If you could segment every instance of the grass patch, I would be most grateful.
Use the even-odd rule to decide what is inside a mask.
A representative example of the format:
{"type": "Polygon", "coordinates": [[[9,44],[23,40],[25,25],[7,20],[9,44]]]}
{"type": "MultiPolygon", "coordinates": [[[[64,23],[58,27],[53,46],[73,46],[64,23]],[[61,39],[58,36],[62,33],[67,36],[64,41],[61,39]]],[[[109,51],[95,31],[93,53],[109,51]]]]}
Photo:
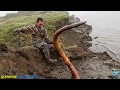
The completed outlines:
{"type": "Polygon", "coordinates": [[[74,48],[78,48],[78,46],[77,45],[73,45],[73,46],[64,47],[64,49],[69,49],[74,48]]]}
{"type": "MultiPolygon", "coordinates": [[[[33,15],[31,12],[29,16],[28,14],[29,13],[20,15],[14,17],[8,18],[0,18],[0,42],[6,44],[8,47],[13,48],[11,47],[16,47],[18,46],[18,42],[16,42],[19,38],[19,36],[17,35],[13,35],[12,32],[14,29],[19,28],[25,26],[33,25],[35,22],[37,17],[41,17],[43,18],[45,23],[45,27],[47,30],[50,37],[52,38],[56,23],[57,23],[61,20],[65,18],[68,18],[69,16],[69,14],[63,11],[57,11],[45,13],[40,13],[36,11],[36,14],[34,11],[33,15]]],[[[22,41],[20,46],[31,45],[32,41],[31,43],[31,35],[21,34],[20,36],[20,40],[22,41]]]]}

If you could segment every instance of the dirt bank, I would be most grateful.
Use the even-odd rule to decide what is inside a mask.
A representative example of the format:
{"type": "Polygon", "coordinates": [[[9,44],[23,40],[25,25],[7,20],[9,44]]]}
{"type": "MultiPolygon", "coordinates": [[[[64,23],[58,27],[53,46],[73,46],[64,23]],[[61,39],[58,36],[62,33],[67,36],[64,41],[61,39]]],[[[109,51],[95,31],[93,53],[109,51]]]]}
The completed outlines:
{"type": "MultiPolygon", "coordinates": [[[[107,79],[112,75],[111,72],[111,68],[116,68],[114,67],[120,68],[120,66],[119,62],[116,61],[111,58],[106,52],[100,53],[94,53],[89,50],[89,48],[92,44],[88,41],[92,41],[91,37],[89,35],[92,30],[92,27],[89,25],[85,24],[85,25],[78,27],[63,33],[62,34],[60,37],[60,42],[64,51],[68,57],[71,61],[78,71],[79,75],[80,75],[81,79],[107,79]]],[[[37,75],[41,76],[38,78],[43,79],[72,79],[72,76],[70,71],[68,68],[59,56],[55,49],[50,46],[51,58],[57,59],[58,60],[56,64],[50,64],[46,61],[42,52],[42,51],[37,48],[35,48],[31,46],[24,47],[12,50],[7,48],[6,45],[2,44],[0,44],[0,75],[37,75]]],[[[70,23],[78,21],[79,19],[73,16],[68,19],[68,21],[67,23],[65,19],[64,25],[70,24],[70,23]]],[[[64,23],[58,22],[62,24],[60,27],[60,24],[56,28],[56,29],[62,27],[64,23]]]]}

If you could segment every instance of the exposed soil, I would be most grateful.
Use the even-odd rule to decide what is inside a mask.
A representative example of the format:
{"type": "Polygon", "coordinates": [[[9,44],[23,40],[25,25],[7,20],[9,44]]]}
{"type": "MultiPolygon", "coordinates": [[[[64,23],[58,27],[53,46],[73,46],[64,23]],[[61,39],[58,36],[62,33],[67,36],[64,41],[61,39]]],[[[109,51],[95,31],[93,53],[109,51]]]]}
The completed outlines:
{"type": "MultiPolygon", "coordinates": [[[[56,50],[54,49],[52,45],[50,45],[49,49],[50,47],[51,58],[59,60],[54,64],[50,64],[46,61],[42,51],[37,48],[30,46],[20,48],[11,50],[12,49],[8,49],[5,44],[0,44],[0,75],[39,75],[39,78],[42,79],[73,79],[72,75],[70,71],[63,61],[60,57],[56,50]]],[[[91,52],[88,48],[92,45],[89,41],[92,41],[91,37],[89,35],[92,30],[92,27],[86,24],[82,26],[65,32],[60,36],[60,42],[62,42],[62,47],[64,50],[64,51],[75,67],[77,69],[81,79],[111,79],[110,76],[112,76],[111,68],[120,68],[120,63],[115,60],[112,59],[106,52],[100,53],[95,53],[91,52]]]]}

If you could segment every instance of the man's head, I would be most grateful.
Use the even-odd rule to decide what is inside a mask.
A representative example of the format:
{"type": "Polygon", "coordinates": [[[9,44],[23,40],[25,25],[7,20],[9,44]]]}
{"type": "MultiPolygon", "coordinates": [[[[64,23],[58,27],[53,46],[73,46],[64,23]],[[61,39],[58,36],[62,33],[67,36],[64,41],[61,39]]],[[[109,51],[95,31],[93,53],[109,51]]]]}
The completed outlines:
{"type": "Polygon", "coordinates": [[[44,26],[43,19],[40,17],[38,17],[36,21],[36,26],[40,27],[43,26],[44,26]]]}

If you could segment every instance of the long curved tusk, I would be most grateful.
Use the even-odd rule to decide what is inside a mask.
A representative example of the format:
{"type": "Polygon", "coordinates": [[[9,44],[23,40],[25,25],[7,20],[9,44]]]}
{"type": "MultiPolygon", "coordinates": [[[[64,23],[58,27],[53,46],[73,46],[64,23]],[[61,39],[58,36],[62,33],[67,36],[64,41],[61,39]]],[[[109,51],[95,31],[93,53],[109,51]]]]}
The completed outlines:
{"type": "Polygon", "coordinates": [[[77,71],[73,65],[63,51],[58,41],[58,36],[63,32],[70,29],[80,26],[86,23],[86,22],[87,21],[83,22],[74,23],[70,25],[65,26],[61,28],[54,33],[53,39],[53,43],[58,52],[61,56],[64,61],[70,70],[75,80],[76,79],[80,79],[80,78],[77,71]]]}

